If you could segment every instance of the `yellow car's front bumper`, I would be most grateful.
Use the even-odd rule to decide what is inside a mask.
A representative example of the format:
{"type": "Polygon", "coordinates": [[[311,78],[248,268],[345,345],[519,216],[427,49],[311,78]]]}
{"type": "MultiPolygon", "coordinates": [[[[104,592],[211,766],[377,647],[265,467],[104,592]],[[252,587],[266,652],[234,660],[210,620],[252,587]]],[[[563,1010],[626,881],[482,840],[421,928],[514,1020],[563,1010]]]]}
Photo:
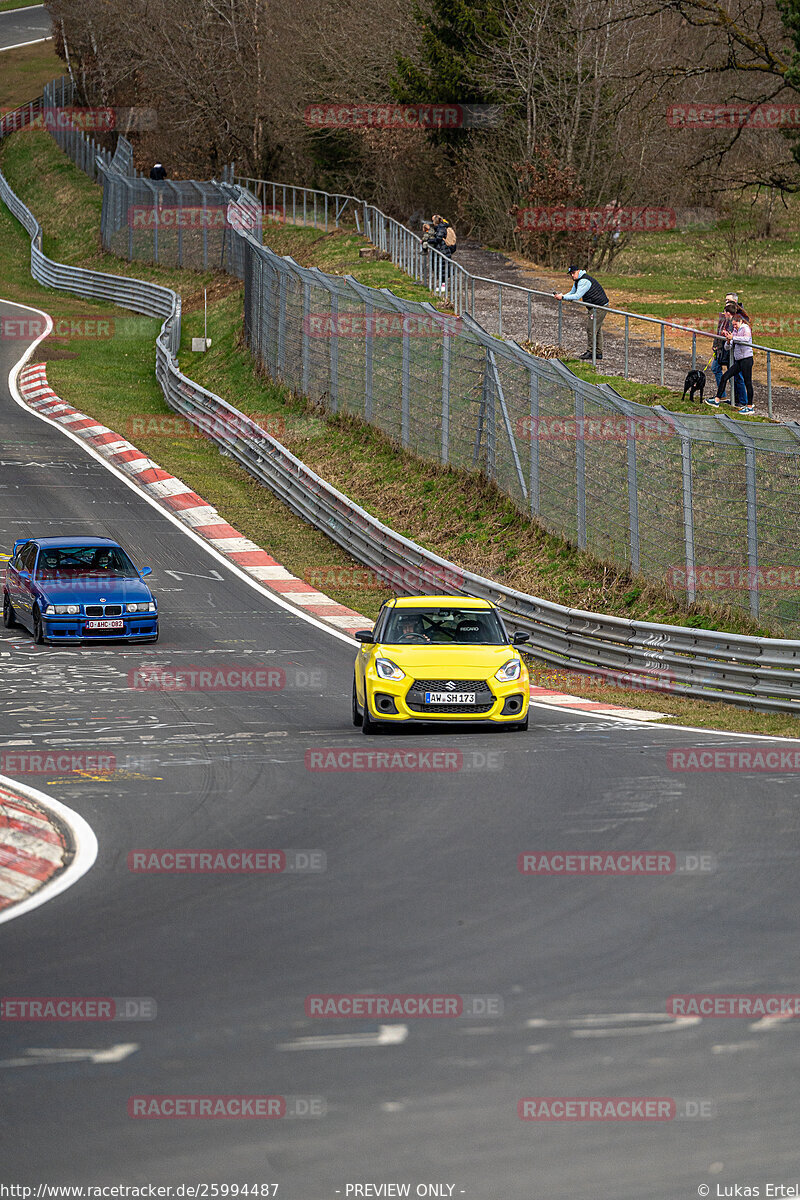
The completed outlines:
{"type": "Polygon", "coordinates": [[[494,678],[484,680],[493,697],[490,708],[480,704],[479,709],[459,708],[423,711],[407,702],[406,698],[415,681],[407,677],[399,681],[389,680],[379,677],[374,669],[367,669],[364,680],[365,696],[372,719],[387,722],[428,721],[473,723],[488,721],[501,724],[513,724],[525,719],[529,708],[530,690],[528,671],[523,667],[520,678],[505,684],[494,678]]]}

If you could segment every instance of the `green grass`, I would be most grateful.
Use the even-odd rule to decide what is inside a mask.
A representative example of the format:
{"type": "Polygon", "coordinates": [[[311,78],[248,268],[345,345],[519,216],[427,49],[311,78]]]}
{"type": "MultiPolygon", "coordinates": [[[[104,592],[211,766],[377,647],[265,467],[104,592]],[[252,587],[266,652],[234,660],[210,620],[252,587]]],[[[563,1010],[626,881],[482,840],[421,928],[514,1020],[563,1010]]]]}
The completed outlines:
{"type": "MultiPolygon", "coordinates": [[[[745,632],[757,631],[746,617],[720,611],[681,609],[668,594],[638,583],[534,527],[486,481],[417,460],[374,429],[346,416],[326,420],[314,406],[260,376],[241,339],[242,299],[240,286],[231,279],[118,262],[99,252],[96,228],[79,210],[88,203],[97,218],[99,190],[64,160],[48,136],[19,135],[0,149],[5,174],[44,224],[48,246],[67,260],[178,284],[185,302],[181,364],[186,372],[245,411],[258,414],[309,465],[395,529],[467,567],[544,597],[579,607],[670,623],[691,623],[745,632]],[[202,285],[211,285],[209,320],[210,350],[202,355],[189,351],[191,337],[202,335],[202,285]]],[[[115,312],[118,322],[111,340],[75,340],[52,352],[46,342],[36,357],[55,352],[47,373],[55,390],[136,443],[164,467],[184,479],[242,531],[297,574],[317,584],[336,599],[372,618],[386,594],[382,587],[366,587],[363,570],[317,530],[298,520],[267,490],[203,439],[154,432],[145,419],[170,414],[153,376],[155,322],[115,312]],[[134,433],[134,419],[144,424],[145,432],[134,433]]],[[[613,702],[671,712],[682,723],[789,735],[797,728],[795,720],[616,688],[603,695],[613,702]]],[[[43,306],[55,316],[108,309],[39,288],[28,276],[28,239],[4,209],[0,211],[0,234],[4,247],[2,291],[7,296],[43,306]]]]}
{"type": "Polygon", "coordinates": [[[26,7],[31,7],[31,0],[0,0],[0,12],[8,11],[26,7]]]}
{"type": "Polygon", "coordinates": [[[63,73],[64,65],[54,52],[52,40],[42,43],[0,52],[0,109],[13,109],[41,95],[44,84],[63,73]]]}

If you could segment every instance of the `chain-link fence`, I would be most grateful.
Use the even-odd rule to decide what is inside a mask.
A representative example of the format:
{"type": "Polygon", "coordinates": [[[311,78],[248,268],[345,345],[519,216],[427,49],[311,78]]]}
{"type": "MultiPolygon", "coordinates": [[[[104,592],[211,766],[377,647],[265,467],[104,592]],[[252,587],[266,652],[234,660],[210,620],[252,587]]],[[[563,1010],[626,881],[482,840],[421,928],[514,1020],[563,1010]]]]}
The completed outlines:
{"type": "Polygon", "coordinates": [[[119,167],[99,163],[104,186],[102,238],[105,248],[125,258],[206,269],[219,268],[245,279],[244,326],[250,350],[270,375],[335,412],[351,412],[377,427],[407,450],[447,466],[482,472],[541,525],[600,558],[668,587],[683,599],[745,610],[769,628],[788,634],[800,632],[800,429],[791,425],[741,423],[718,414],[680,415],[626,401],[607,385],[584,383],[559,361],[533,358],[514,343],[488,334],[468,316],[446,316],[427,304],[400,300],[387,289],[371,289],[352,279],[308,269],[262,245],[259,201],[238,185],[189,181],[155,183],[126,173],[124,146],[119,167]]]}

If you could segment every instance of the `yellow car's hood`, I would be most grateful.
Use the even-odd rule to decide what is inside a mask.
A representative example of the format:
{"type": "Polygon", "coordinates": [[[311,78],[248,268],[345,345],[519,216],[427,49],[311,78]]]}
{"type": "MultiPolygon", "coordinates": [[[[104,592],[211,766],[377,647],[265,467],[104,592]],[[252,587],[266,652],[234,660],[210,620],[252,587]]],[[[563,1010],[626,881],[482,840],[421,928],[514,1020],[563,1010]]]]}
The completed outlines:
{"type": "Polygon", "coordinates": [[[430,645],[378,645],[375,650],[375,655],[391,659],[408,674],[418,677],[464,679],[493,675],[509,658],[517,657],[516,651],[508,645],[496,646],[444,645],[434,644],[430,645]]]}

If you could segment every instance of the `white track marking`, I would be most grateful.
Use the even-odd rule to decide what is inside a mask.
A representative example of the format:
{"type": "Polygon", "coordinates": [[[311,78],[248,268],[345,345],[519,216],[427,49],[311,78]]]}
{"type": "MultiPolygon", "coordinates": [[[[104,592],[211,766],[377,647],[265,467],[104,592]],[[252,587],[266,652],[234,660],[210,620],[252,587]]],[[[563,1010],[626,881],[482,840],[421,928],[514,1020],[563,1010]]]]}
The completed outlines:
{"type": "Polygon", "coordinates": [[[363,1033],[301,1037],[291,1042],[279,1044],[276,1048],[283,1051],[298,1050],[317,1050],[355,1048],[365,1048],[390,1045],[397,1045],[405,1042],[408,1036],[408,1029],[407,1025],[381,1025],[377,1033],[363,1033]]]}
{"type": "Polygon", "coordinates": [[[96,1064],[115,1063],[123,1060],[138,1049],[139,1045],[135,1043],[113,1045],[105,1049],[37,1048],[26,1049],[23,1053],[26,1057],[4,1060],[0,1060],[0,1068],[13,1068],[37,1066],[84,1061],[89,1061],[96,1064]]]}

